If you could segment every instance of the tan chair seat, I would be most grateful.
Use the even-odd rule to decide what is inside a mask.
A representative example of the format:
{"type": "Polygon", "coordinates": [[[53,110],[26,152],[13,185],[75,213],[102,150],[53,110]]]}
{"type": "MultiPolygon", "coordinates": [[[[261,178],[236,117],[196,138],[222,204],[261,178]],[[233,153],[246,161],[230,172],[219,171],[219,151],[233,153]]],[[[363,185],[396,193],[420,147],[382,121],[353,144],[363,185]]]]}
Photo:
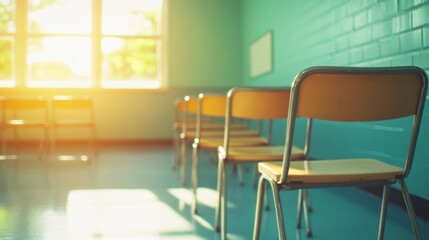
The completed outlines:
{"type": "MultiPolygon", "coordinates": [[[[258,146],[256,147],[230,147],[228,155],[228,160],[237,161],[281,161],[283,158],[284,150],[284,146],[258,146]]],[[[296,159],[303,158],[304,154],[303,150],[297,147],[293,147],[292,152],[293,157],[292,158],[296,159]]],[[[219,150],[220,152],[224,149],[221,146],[219,150]]]]}
{"type": "MultiPolygon", "coordinates": [[[[224,130],[225,128],[225,123],[219,122],[206,122],[208,123],[203,123],[201,127],[203,131],[206,130],[214,130],[219,129],[224,130]]],[[[246,129],[248,125],[239,123],[233,123],[235,124],[231,124],[231,129],[246,129]]],[[[186,129],[190,129],[194,130],[196,129],[196,125],[192,125],[188,124],[186,129]]]]}
{"type": "MultiPolygon", "coordinates": [[[[256,131],[247,129],[233,129],[230,133],[231,136],[244,136],[242,137],[249,136],[258,136],[260,132],[256,131]]],[[[202,131],[201,134],[203,138],[206,137],[223,137],[225,132],[224,129],[211,129],[213,130],[202,131]]],[[[192,130],[186,132],[186,137],[189,138],[195,138],[196,136],[196,131],[192,130]]]]}
{"type": "MultiPolygon", "coordinates": [[[[261,137],[256,137],[250,136],[252,137],[231,137],[230,140],[230,146],[236,147],[241,146],[252,146],[267,145],[269,141],[265,138],[261,137]]],[[[208,138],[203,138],[199,139],[199,143],[201,147],[210,148],[216,148],[223,145],[224,141],[224,137],[206,137],[208,138]]]]}
{"type": "MultiPolygon", "coordinates": [[[[354,184],[360,181],[367,181],[391,179],[398,175],[402,174],[403,169],[374,159],[340,159],[338,160],[313,160],[297,161],[291,162],[287,181],[290,183],[294,182],[301,183],[323,183],[350,182],[354,184]]],[[[278,182],[280,178],[282,170],[282,162],[263,162],[258,164],[258,170],[267,176],[278,182]]]]}
{"type": "Polygon", "coordinates": [[[44,121],[32,120],[23,120],[13,119],[15,120],[10,120],[6,121],[5,126],[9,126],[11,127],[15,126],[24,127],[48,127],[49,125],[49,123],[44,121]]]}
{"type": "Polygon", "coordinates": [[[90,126],[94,124],[92,123],[87,121],[71,120],[67,120],[62,121],[58,121],[53,124],[55,126],[60,126],[64,125],[71,126],[90,126]]]}

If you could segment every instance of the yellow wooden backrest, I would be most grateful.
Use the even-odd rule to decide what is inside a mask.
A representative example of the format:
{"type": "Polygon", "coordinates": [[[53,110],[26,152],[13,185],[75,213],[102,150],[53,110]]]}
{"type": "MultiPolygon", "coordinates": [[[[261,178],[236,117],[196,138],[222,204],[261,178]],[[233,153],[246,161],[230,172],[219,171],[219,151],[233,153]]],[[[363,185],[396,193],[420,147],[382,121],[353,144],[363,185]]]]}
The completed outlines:
{"type": "Polygon", "coordinates": [[[274,119],[287,118],[289,108],[290,88],[236,88],[231,90],[228,95],[231,106],[231,116],[233,117],[253,119],[274,119]]]}
{"type": "Polygon", "coordinates": [[[403,72],[391,73],[382,71],[377,73],[347,74],[349,73],[320,73],[310,74],[301,81],[299,88],[297,115],[312,118],[340,121],[370,121],[383,120],[403,117],[415,114],[417,110],[423,83],[422,76],[416,72],[403,72]]]}
{"type": "Polygon", "coordinates": [[[186,108],[186,103],[184,99],[179,99],[177,100],[176,100],[175,104],[175,108],[177,112],[184,112],[186,108]]]}
{"type": "Polygon", "coordinates": [[[205,95],[201,97],[200,96],[201,102],[201,111],[202,115],[208,116],[219,117],[225,117],[226,111],[226,99],[227,101],[226,95],[205,95]]]}
{"type": "Polygon", "coordinates": [[[188,101],[188,113],[197,114],[198,108],[198,98],[195,97],[191,97],[188,101]]]}
{"type": "Polygon", "coordinates": [[[36,109],[38,109],[47,110],[48,104],[47,105],[47,100],[44,98],[40,97],[38,98],[8,98],[4,99],[3,104],[3,108],[5,111],[14,110],[36,109]]]}
{"type": "Polygon", "coordinates": [[[86,109],[84,108],[91,109],[92,107],[92,100],[88,97],[77,98],[73,97],[65,96],[57,96],[52,99],[52,106],[55,110],[60,108],[65,109],[86,109]]]}

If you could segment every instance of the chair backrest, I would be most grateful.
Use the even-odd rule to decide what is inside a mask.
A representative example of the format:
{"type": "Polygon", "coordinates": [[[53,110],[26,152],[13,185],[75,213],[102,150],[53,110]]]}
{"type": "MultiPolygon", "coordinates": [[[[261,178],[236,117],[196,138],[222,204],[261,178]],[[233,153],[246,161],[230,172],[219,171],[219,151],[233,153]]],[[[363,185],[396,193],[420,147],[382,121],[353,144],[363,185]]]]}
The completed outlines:
{"type": "Polygon", "coordinates": [[[208,117],[209,118],[215,117],[216,118],[224,118],[226,110],[226,95],[214,94],[206,94],[200,93],[198,97],[197,108],[197,112],[196,133],[196,137],[198,140],[201,136],[202,125],[204,121],[203,120],[208,117]]]}
{"type": "Polygon", "coordinates": [[[48,103],[47,99],[43,97],[36,97],[32,98],[28,97],[24,98],[13,98],[7,97],[2,100],[2,114],[4,122],[12,120],[32,120],[43,121],[48,122],[49,118],[48,103]]]}
{"type": "Polygon", "coordinates": [[[93,107],[92,99],[87,96],[82,97],[64,96],[54,96],[52,100],[52,106],[57,109],[61,109],[59,108],[66,109],[92,109],[93,107]]]}
{"type": "Polygon", "coordinates": [[[196,115],[198,111],[198,97],[190,97],[189,95],[187,102],[187,107],[186,105],[187,112],[191,114],[196,115]]]}
{"type": "Polygon", "coordinates": [[[271,139],[271,120],[276,119],[286,119],[288,116],[289,107],[290,89],[289,87],[235,87],[230,90],[227,95],[227,107],[225,119],[224,149],[227,155],[229,150],[230,126],[233,118],[238,118],[254,120],[268,120],[267,138],[271,139]]]}
{"type": "Polygon", "coordinates": [[[58,121],[65,121],[63,120],[74,121],[87,122],[94,123],[94,112],[93,103],[92,99],[88,96],[77,97],[73,96],[53,96],[52,101],[52,116],[54,123],[58,123],[58,121]]]}
{"type": "Polygon", "coordinates": [[[282,88],[240,87],[232,88],[228,93],[227,108],[228,108],[227,117],[233,117],[251,119],[278,119],[287,118],[289,106],[290,88],[282,88]]]}
{"type": "Polygon", "coordinates": [[[208,94],[199,94],[199,103],[198,108],[200,109],[201,113],[203,116],[216,117],[225,117],[226,111],[226,95],[208,94]]]}
{"type": "Polygon", "coordinates": [[[356,67],[315,67],[304,70],[296,77],[292,85],[289,118],[287,128],[286,149],[283,164],[281,182],[286,182],[290,160],[295,118],[302,117],[335,121],[375,121],[392,119],[409,116],[414,116],[410,144],[403,173],[404,177],[408,175],[411,167],[427,89],[427,77],[425,71],[417,67],[360,68],[356,67]]]}

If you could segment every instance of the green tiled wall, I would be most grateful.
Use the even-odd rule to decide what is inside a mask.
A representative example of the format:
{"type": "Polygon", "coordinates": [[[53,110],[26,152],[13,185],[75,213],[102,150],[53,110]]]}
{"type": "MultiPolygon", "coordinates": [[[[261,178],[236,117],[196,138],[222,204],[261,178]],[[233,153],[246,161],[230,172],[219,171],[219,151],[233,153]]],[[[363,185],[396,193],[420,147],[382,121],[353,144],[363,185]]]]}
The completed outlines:
{"type": "MultiPolygon", "coordinates": [[[[295,75],[305,68],[316,65],[371,66],[384,66],[417,65],[429,72],[429,0],[289,0],[287,1],[242,1],[242,20],[243,28],[242,47],[243,84],[262,86],[289,86],[295,75]],[[274,64],[272,72],[256,78],[249,77],[249,46],[257,38],[269,30],[273,31],[273,44],[274,64]]],[[[314,150],[312,154],[315,158],[344,156],[348,157],[363,156],[379,158],[392,163],[400,165],[405,153],[406,141],[402,140],[409,133],[406,129],[409,120],[396,120],[386,124],[376,123],[354,124],[350,126],[321,122],[315,124],[314,150]],[[343,134],[347,131],[351,131],[352,135],[343,134]]],[[[429,191],[427,187],[429,167],[429,103],[427,103],[413,167],[411,174],[407,181],[411,192],[429,200],[429,191]]],[[[277,136],[277,141],[281,142],[284,136],[277,136]]]]}

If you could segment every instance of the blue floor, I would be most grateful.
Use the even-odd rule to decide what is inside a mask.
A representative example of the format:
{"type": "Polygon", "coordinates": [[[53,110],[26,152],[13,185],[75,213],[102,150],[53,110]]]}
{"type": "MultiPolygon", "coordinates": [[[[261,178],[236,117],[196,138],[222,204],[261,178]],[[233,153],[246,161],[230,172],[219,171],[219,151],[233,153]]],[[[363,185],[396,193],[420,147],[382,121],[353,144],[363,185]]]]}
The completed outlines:
{"type": "MultiPolygon", "coordinates": [[[[181,187],[178,171],[172,169],[172,153],[169,146],[146,147],[118,146],[101,148],[97,161],[89,165],[85,162],[65,161],[39,161],[32,159],[9,160],[0,162],[0,239],[44,239],[48,240],[71,239],[75,240],[95,239],[220,239],[220,234],[213,231],[214,217],[214,208],[216,201],[216,166],[207,153],[202,153],[200,168],[200,206],[198,215],[192,215],[190,206],[191,196],[189,189],[181,187]]],[[[312,239],[377,239],[380,200],[354,188],[338,188],[310,190],[312,207],[311,222],[314,235],[312,239]]],[[[246,182],[244,187],[239,186],[236,175],[228,168],[228,239],[252,239],[256,189],[252,187],[253,175],[253,165],[246,165],[243,169],[246,182]]],[[[413,239],[412,230],[405,211],[391,203],[388,209],[385,233],[385,239],[413,239]]],[[[295,229],[295,222],[297,191],[283,192],[281,194],[285,217],[286,231],[288,239],[307,239],[304,229],[295,229]]],[[[261,239],[277,239],[277,233],[274,210],[263,211],[261,239]]],[[[429,239],[429,222],[418,220],[423,239],[429,239]]]]}

